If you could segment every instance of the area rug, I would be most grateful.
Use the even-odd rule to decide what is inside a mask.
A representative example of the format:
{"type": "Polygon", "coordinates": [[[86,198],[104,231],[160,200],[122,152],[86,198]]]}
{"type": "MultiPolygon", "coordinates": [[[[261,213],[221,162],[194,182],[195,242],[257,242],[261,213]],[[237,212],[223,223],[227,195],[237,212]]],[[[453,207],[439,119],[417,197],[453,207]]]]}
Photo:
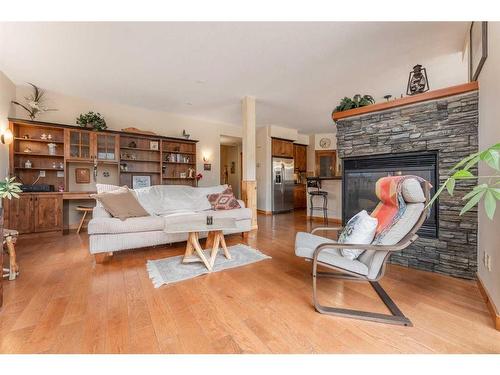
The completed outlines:
{"type": "MultiPolygon", "coordinates": [[[[182,263],[183,255],[157,260],[147,260],[147,271],[156,289],[165,284],[169,284],[184,280],[190,279],[210,272],[202,262],[188,263],[182,263]]],[[[217,272],[228,269],[239,267],[261,261],[262,260],[272,258],[255,249],[243,244],[239,244],[228,247],[232,259],[226,259],[222,250],[220,249],[217,255],[212,272],[217,272]]],[[[205,254],[208,260],[210,257],[210,251],[206,249],[205,254]]]]}

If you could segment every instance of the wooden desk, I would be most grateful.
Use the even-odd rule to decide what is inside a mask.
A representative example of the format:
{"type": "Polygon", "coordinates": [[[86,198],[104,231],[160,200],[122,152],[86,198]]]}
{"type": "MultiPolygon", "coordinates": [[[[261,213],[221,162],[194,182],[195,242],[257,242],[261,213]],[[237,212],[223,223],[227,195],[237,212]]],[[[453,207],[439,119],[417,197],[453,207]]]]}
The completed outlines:
{"type": "Polygon", "coordinates": [[[91,194],[95,194],[97,192],[64,192],[62,193],[63,197],[63,200],[92,200],[94,199],[90,197],[91,194]]]}

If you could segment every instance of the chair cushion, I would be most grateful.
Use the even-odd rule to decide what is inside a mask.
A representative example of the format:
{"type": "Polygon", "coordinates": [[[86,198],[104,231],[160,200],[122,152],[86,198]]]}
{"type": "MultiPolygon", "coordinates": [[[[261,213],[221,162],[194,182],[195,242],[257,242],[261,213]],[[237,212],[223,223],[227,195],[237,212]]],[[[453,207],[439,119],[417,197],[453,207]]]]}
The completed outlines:
{"type": "MultiPolygon", "coordinates": [[[[338,243],[353,244],[371,244],[375,235],[378,222],[377,218],[372,218],[367,212],[366,210],[363,210],[351,218],[346,225],[339,236],[338,243]]],[[[353,260],[357,258],[365,250],[359,249],[342,249],[341,254],[348,259],[353,260]]]]}
{"type": "Polygon", "coordinates": [[[425,203],[425,196],[422,188],[420,182],[413,178],[409,178],[402,182],[402,195],[406,203],[425,203]]]}
{"type": "MultiPolygon", "coordinates": [[[[325,249],[320,254],[318,258],[319,261],[348,271],[363,275],[368,275],[368,267],[364,264],[357,260],[351,260],[345,257],[343,257],[337,249],[325,249]]],[[[330,239],[304,232],[299,232],[296,234],[295,247],[295,254],[300,257],[312,259],[317,246],[323,243],[337,243],[330,239]]]]}

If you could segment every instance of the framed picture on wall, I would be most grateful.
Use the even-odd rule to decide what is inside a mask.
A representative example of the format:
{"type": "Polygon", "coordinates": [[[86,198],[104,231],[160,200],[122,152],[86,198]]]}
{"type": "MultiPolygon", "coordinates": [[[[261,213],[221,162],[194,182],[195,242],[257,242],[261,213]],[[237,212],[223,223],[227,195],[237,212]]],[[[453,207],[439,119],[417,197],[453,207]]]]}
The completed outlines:
{"type": "Polygon", "coordinates": [[[78,184],[86,184],[90,183],[90,169],[88,168],[76,168],[75,171],[75,182],[78,184]]]}
{"type": "Polygon", "coordinates": [[[150,141],[150,150],[159,150],[159,141],[150,141]]]}
{"type": "Polygon", "coordinates": [[[151,187],[151,176],[147,175],[132,175],[132,188],[135,189],[147,187],[151,187]]]}
{"type": "Polygon", "coordinates": [[[487,57],[487,22],[472,22],[470,29],[469,36],[469,81],[476,81],[478,78],[485,61],[487,57]]]}

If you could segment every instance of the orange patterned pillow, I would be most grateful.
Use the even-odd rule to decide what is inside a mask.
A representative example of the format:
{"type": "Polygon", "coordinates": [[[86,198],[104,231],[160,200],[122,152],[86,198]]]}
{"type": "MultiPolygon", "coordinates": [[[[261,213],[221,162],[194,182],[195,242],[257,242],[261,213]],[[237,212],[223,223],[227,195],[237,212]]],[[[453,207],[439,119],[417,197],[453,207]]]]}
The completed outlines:
{"type": "Polygon", "coordinates": [[[207,197],[214,210],[227,210],[236,209],[241,207],[234,195],[231,187],[230,186],[221,193],[211,194],[207,195],[207,197]]]}

